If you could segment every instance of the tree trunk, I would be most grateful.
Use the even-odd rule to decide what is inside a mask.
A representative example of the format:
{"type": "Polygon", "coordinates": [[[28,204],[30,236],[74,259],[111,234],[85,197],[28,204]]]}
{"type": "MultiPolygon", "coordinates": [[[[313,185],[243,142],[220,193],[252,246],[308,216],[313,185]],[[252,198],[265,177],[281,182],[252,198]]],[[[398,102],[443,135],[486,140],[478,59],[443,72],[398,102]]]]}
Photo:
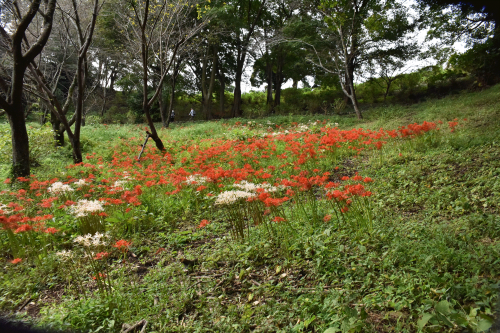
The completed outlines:
{"type": "Polygon", "coordinates": [[[145,32],[145,27],[147,20],[147,16],[149,8],[149,0],[146,0],[145,11],[145,18],[143,24],[141,28],[141,50],[143,73],[143,101],[142,105],[150,131],[151,131],[150,136],[154,141],[158,149],[163,152],[165,148],[162,142],[157,133],[153,122],[150,113],[150,107],[148,99],[148,94],[147,90],[148,86],[148,59],[147,40],[145,32]]]}
{"type": "Polygon", "coordinates": [[[82,154],[80,146],[80,137],[75,135],[69,135],[69,140],[72,146],[73,150],[73,160],[75,164],[83,162],[82,161],[82,154]]]}
{"type": "Polygon", "coordinates": [[[272,73],[273,75],[272,67],[272,63],[268,56],[266,59],[266,66],[267,86],[266,90],[267,92],[267,99],[266,104],[269,106],[274,107],[273,95],[272,82],[272,73]]]}
{"type": "Polygon", "coordinates": [[[385,92],[384,95],[384,104],[386,103],[386,99],[390,90],[390,85],[391,87],[392,82],[390,79],[387,83],[387,87],[385,92]]]}
{"type": "Polygon", "coordinates": [[[358,119],[362,119],[363,118],[360,109],[359,111],[359,107],[355,90],[351,79],[350,85],[351,95],[349,96],[352,102],[356,115],[358,119]]]}
{"type": "Polygon", "coordinates": [[[238,81],[235,81],[234,98],[232,114],[233,117],[241,117],[241,109],[240,111],[241,105],[241,74],[240,74],[236,76],[240,78],[236,80],[238,81]]]}
{"type": "Polygon", "coordinates": [[[360,111],[355,90],[353,81],[354,73],[354,58],[350,57],[351,59],[347,62],[346,67],[346,85],[345,89],[347,90],[347,94],[353,104],[354,110],[358,119],[362,119],[361,111],[360,111]]]}
{"type": "Polygon", "coordinates": [[[105,116],[104,115],[106,105],[107,95],[107,89],[105,86],[100,88],[103,90],[103,97],[101,111],[101,117],[105,116]]]}
{"type": "MultiPolygon", "coordinates": [[[[235,79],[234,99],[233,103],[232,114],[233,117],[241,117],[241,80],[243,68],[243,65],[245,61],[245,57],[243,54],[242,56],[237,58],[237,65],[235,79]]],[[[238,56],[240,56],[240,52],[238,52],[238,56]]]]}
{"type": "Polygon", "coordinates": [[[210,45],[210,43],[208,43],[202,62],[201,71],[201,95],[202,112],[206,120],[208,120],[208,106],[206,105],[207,101],[207,96],[206,98],[207,92],[206,86],[207,70],[208,60],[208,56],[210,45]]]}
{"type": "Polygon", "coordinates": [[[83,162],[80,146],[80,135],[82,123],[84,124],[83,113],[83,103],[85,83],[84,58],[80,56],[78,60],[77,71],[77,85],[78,89],[77,91],[76,116],[75,125],[73,134],[73,138],[69,137],[73,148],[73,160],[75,164],[83,162]]]}
{"type": "Polygon", "coordinates": [[[246,54],[246,50],[242,48],[241,44],[238,47],[237,62],[235,80],[234,98],[232,110],[232,117],[241,117],[241,82],[243,67],[245,62],[246,54]]]}
{"type": "Polygon", "coordinates": [[[175,95],[175,91],[176,77],[177,77],[174,72],[174,75],[171,80],[172,84],[170,97],[167,118],[167,126],[165,127],[168,127],[170,123],[171,115],[172,111],[173,111],[175,95]]]}
{"type": "Polygon", "coordinates": [[[217,49],[214,45],[212,56],[212,66],[211,70],[209,84],[206,88],[206,81],[207,57],[205,57],[203,65],[202,81],[202,85],[203,111],[205,115],[206,120],[211,120],[212,118],[211,108],[212,104],[212,96],[213,90],[215,83],[215,77],[217,66],[217,49]]]}
{"type": "Polygon", "coordinates": [[[219,82],[220,86],[219,95],[219,109],[220,115],[222,118],[225,112],[225,94],[224,96],[225,90],[225,78],[224,76],[222,63],[219,58],[219,60],[217,64],[218,71],[217,69],[217,75],[219,82]]]}
{"type": "Polygon", "coordinates": [[[346,94],[344,94],[344,101],[345,105],[349,105],[349,103],[352,103],[350,96],[351,95],[351,91],[350,87],[348,83],[349,82],[349,78],[347,74],[344,73],[344,79],[346,84],[345,85],[346,94]]]}
{"type": "Polygon", "coordinates": [[[12,160],[13,164],[12,169],[12,174],[14,178],[21,177],[21,176],[26,177],[30,175],[29,143],[29,142],[24,115],[24,111],[20,102],[16,109],[14,109],[16,106],[14,102],[12,109],[7,114],[11,130],[12,154],[12,160]]]}
{"type": "Polygon", "coordinates": [[[50,111],[49,110],[47,107],[42,107],[43,111],[42,118],[41,116],[40,124],[43,125],[47,122],[47,116],[50,111]]]}
{"type": "Polygon", "coordinates": [[[57,118],[53,112],[51,112],[50,121],[52,126],[55,144],[55,146],[61,146],[61,148],[64,144],[64,127],[61,126],[61,121],[57,118]]]}
{"type": "Polygon", "coordinates": [[[284,57],[283,58],[282,53],[281,49],[278,53],[277,61],[276,82],[275,91],[275,95],[274,106],[276,106],[280,105],[281,95],[281,89],[284,79],[283,75],[284,57]]]}
{"type": "Polygon", "coordinates": [[[158,100],[160,112],[162,122],[162,126],[163,128],[167,128],[168,127],[167,120],[166,108],[167,106],[164,100],[163,95],[163,83],[161,83],[162,87],[160,88],[161,90],[158,100]]]}
{"type": "Polygon", "coordinates": [[[114,92],[114,85],[116,78],[116,74],[117,74],[114,69],[112,69],[110,79],[110,88],[109,86],[110,92],[114,93],[112,92],[114,92]]]}

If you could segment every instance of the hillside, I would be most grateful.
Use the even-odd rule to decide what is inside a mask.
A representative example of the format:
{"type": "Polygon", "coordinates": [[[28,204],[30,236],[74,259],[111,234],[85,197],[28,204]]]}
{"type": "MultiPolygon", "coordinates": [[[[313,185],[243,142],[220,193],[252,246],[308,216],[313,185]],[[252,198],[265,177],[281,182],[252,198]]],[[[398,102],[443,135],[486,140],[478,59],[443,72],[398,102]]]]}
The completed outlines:
{"type": "MultiPolygon", "coordinates": [[[[459,95],[409,106],[382,107],[365,111],[363,121],[350,116],[277,116],[260,119],[186,123],[174,123],[172,129],[159,131],[168,152],[161,156],[149,141],[139,163],[136,160],[144,140],[144,125],[87,125],[81,133],[86,163],[70,166],[71,150],[52,147],[50,130],[32,123],[32,148],[37,162],[32,179],[6,180],[0,193],[0,265],[0,314],[42,327],[60,330],[120,332],[122,325],[147,320],[146,332],[419,332],[479,332],[488,329],[496,318],[500,276],[500,89],[499,85],[480,92],[459,95]]],[[[9,146],[0,147],[1,174],[7,176],[9,146]]],[[[0,126],[0,137],[9,136],[6,123],[0,126]]]]}

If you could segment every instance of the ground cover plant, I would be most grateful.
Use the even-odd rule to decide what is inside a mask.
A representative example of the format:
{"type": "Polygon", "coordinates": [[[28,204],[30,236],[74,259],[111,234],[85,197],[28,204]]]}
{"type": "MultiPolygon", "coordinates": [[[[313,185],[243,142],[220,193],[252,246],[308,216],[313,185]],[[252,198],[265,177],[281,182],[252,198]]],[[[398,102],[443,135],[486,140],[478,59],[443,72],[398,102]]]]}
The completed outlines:
{"type": "MultiPolygon", "coordinates": [[[[147,320],[146,332],[200,331],[365,332],[481,332],[493,325],[498,298],[500,271],[500,219],[498,215],[500,186],[499,107],[500,86],[484,92],[446,99],[400,109],[376,109],[362,121],[343,117],[273,117],[262,119],[179,124],[160,132],[167,151],[162,154],[149,144],[137,161],[144,140],[145,126],[93,125],[82,140],[85,162],[78,165],[65,164],[72,152],[63,148],[48,150],[31,178],[6,179],[0,193],[0,253],[3,269],[0,273],[0,307],[2,315],[58,330],[119,332],[123,325],[147,320]]],[[[44,127],[32,131],[44,133],[44,127]]]]}

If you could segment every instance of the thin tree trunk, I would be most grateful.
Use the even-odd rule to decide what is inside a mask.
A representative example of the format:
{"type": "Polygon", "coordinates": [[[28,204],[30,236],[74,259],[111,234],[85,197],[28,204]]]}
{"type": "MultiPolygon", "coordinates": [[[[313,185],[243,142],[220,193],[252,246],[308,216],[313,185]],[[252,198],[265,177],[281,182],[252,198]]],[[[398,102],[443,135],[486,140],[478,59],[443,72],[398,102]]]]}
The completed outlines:
{"type": "Polygon", "coordinates": [[[240,111],[241,105],[241,73],[237,73],[235,82],[234,97],[233,107],[232,114],[233,117],[240,117],[241,115],[241,109],[240,111]]]}
{"type": "MultiPolygon", "coordinates": [[[[243,69],[245,63],[247,52],[247,48],[249,44],[252,35],[255,29],[257,23],[264,9],[267,0],[263,0],[260,4],[258,12],[255,16],[253,21],[249,27],[243,41],[239,40],[240,36],[239,31],[236,36],[239,41],[237,57],[236,56],[237,61],[235,81],[234,100],[233,104],[232,113],[233,117],[241,117],[241,80],[243,69]]],[[[248,10],[248,15],[250,16],[250,9],[248,10]]],[[[248,22],[250,22],[250,17],[248,18],[248,22]]],[[[251,2],[249,2],[250,7],[251,2]]]]}
{"type": "Polygon", "coordinates": [[[218,69],[217,73],[219,81],[220,86],[219,95],[219,111],[222,118],[225,112],[225,84],[225,80],[223,70],[223,66],[221,66],[221,62],[219,60],[218,63],[218,69]]]}
{"type": "Polygon", "coordinates": [[[388,94],[390,90],[390,88],[392,81],[389,80],[387,83],[387,87],[384,95],[384,103],[385,105],[386,101],[388,94]]]}
{"type": "Polygon", "coordinates": [[[53,112],[51,112],[50,119],[50,120],[52,127],[55,145],[56,146],[63,146],[64,144],[64,127],[61,126],[61,122],[56,116],[53,112]]]}
{"type": "Polygon", "coordinates": [[[282,50],[278,50],[277,65],[276,78],[275,95],[274,106],[276,106],[280,105],[281,95],[281,88],[284,80],[283,73],[284,58],[282,54],[282,50]]]}
{"type": "Polygon", "coordinates": [[[202,112],[205,117],[206,120],[208,120],[208,113],[207,115],[208,110],[206,98],[207,93],[206,84],[207,73],[208,59],[209,50],[210,46],[210,42],[209,42],[206,48],[205,54],[204,54],[202,62],[201,71],[201,95],[202,112]]]}
{"type": "Polygon", "coordinates": [[[159,106],[162,123],[162,127],[165,128],[169,127],[168,126],[167,121],[166,108],[167,106],[164,100],[163,95],[163,83],[161,83],[162,86],[160,87],[161,91],[159,96],[158,99],[159,106]]]}
{"type": "Polygon", "coordinates": [[[206,87],[206,79],[207,57],[204,60],[202,79],[203,103],[204,113],[207,121],[208,120],[212,119],[212,114],[211,110],[212,102],[212,97],[213,89],[215,85],[215,77],[217,66],[217,47],[214,45],[212,55],[212,66],[210,75],[210,79],[208,87],[206,87]]]}
{"type": "Polygon", "coordinates": [[[235,79],[235,88],[233,93],[234,97],[232,112],[232,117],[241,117],[241,79],[242,75],[243,67],[245,60],[246,52],[244,51],[241,52],[241,48],[238,49],[237,65],[235,79]]]}
{"type": "Polygon", "coordinates": [[[166,127],[168,127],[170,123],[171,115],[174,106],[175,94],[175,88],[176,80],[176,76],[175,74],[172,78],[171,82],[172,82],[170,97],[168,110],[167,125],[166,127]]]}
{"type": "Polygon", "coordinates": [[[40,124],[43,125],[47,122],[47,116],[49,112],[49,109],[46,107],[42,107],[43,111],[42,118],[41,116],[40,124]]]}
{"type": "Polygon", "coordinates": [[[148,59],[147,38],[145,33],[145,29],[148,17],[149,5],[149,0],[146,0],[145,5],[145,16],[143,20],[143,25],[141,28],[141,50],[143,73],[142,81],[143,85],[143,101],[142,105],[150,131],[151,131],[150,136],[155,143],[157,148],[161,151],[166,150],[161,140],[158,135],[150,114],[150,104],[149,106],[147,87],[148,89],[148,59]]]}

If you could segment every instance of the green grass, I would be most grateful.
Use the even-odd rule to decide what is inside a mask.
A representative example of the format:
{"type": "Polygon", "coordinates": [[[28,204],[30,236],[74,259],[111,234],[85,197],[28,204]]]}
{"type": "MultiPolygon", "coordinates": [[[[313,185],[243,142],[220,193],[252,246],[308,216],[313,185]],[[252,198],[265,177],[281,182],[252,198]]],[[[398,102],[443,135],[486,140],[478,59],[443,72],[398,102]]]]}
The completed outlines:
{"type": "MultiPolygon", "coordinates": [[[[500,277],[500,166],[500,85],[481,92],[459,95],[406,107],[397,106],[367,110],[362,121],[350,116],[277,116],[254,120],[248,127],[234,126],[237,122],[248,123],[243,119],[233,119],[226,122],[176,123],[171,129],[159,131],[169,150],[181,150],[183,146],[209,139],[246,139],[271,127],[325,120],[342,128],[391,129],[417,122],[443,120],[443,130],[427,134],[414,140],[396,140],[378,150],[364,152],[358,157],[344,156],[340,164],[342,174],[358,173],[376,180],[370,185],[374,226],[372,232],[359,234],[343,223],[322,224],[313,229],[308,224],[296,225],[292,243],[284,253],[261,234],[262,230],[254,227],[248,239],[232,242],[228,232],[229,225],[223,214],[211,213],[213,222],[204,229],[195,228],[211,209],[191,197],[182,202],[172,196],[160,200],[152,190],[145,190],[144,203],[134,216],[120,217],[123,225],[114,229],[114,236],[132,239],[131,256],[124,262],[115,258],[110,261],[110,275],[115,279],[113,297],[101,297],[92,289],[86,299],[74,294],[74,286],[66,282],[68,271],[52,254],[44,257],[41,264],[10,266],[5,257],[0,262],[7,268],[0,272],[0,309],[4,315],[22,319],[46,328],[119,332],[123,323],[132,324],[142,319],[148,320],[147,332],[416,332],[420,330],[427,332],[478,332],[487,327],[495,316],[500,277]],[[467,118],[454,133],[445,132],[447,121],[467,118]],[[196,265],[184,267],[179,258],[196,259],[196,265]],[[21,312],[15,312],[28,298],[34,301],[21,312]]],[[[95,152],[106,160],[112,160],[113,147],[134,136],[142,139],[143,126],[93,125],[84,128],[82,138],[84,155],[95,152]]],[[[70,149],[63,148],[46,154],[34,171],[40,180],[61,172],[71,159],[70,149]]],[[[1,169],[5,176],[8,163],[3,163],[1,169]]],[[[320,206],[319,211],[324,215],[328,208],[320,206]]]]}

